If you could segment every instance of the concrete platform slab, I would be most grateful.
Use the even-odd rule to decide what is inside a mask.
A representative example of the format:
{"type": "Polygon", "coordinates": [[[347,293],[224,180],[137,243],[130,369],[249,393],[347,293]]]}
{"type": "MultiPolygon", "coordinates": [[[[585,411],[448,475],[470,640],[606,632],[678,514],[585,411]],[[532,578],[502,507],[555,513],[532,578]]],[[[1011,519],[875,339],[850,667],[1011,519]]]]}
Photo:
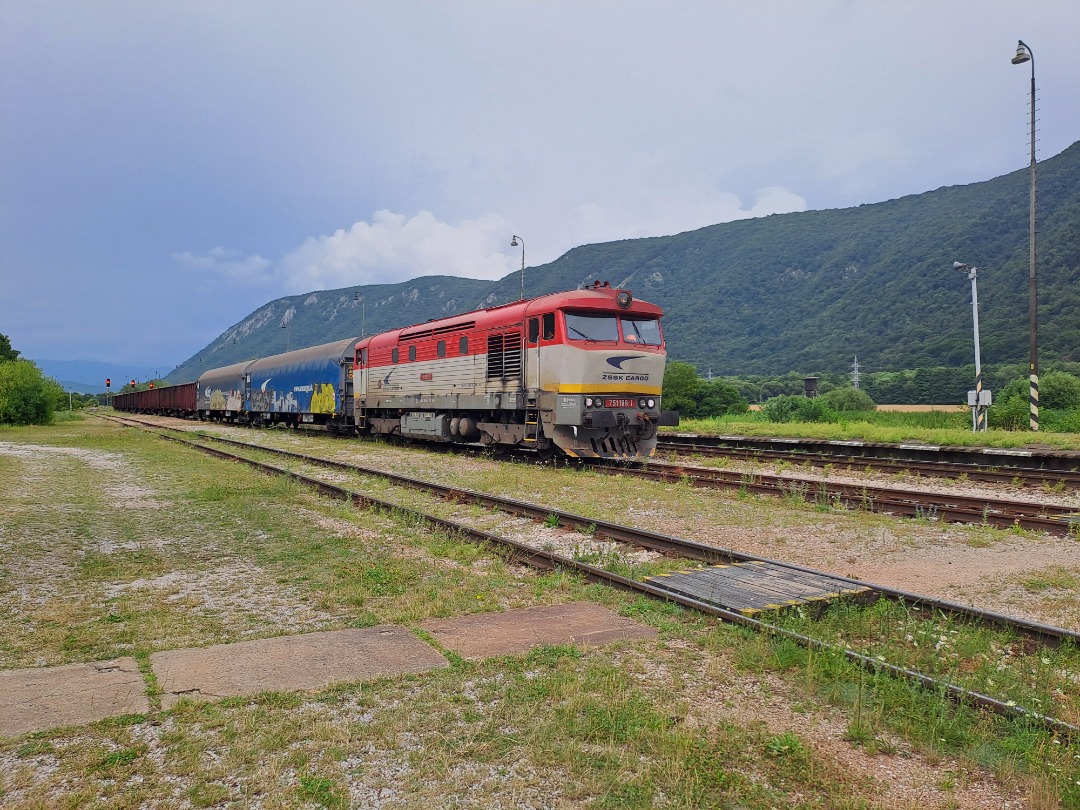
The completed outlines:
{"type": "Polygon", "coordinates": [[[426,621],[420,625],[445,647],[471,659],[523,653],[537,646],[570,644],[600,645],[619,640],[653,638],[657,635],[655,629],[618,615],[599,605],[587,601],[554,606],[546,606],[448,619],[435,619],[426,621]]]}
{"type": "Polygon", "coordinates": [[[259,692],[319,689],[335,683],[368,680],[383,676],[414,673],[447,666],[446,659],[403,627],[382,624],[371,628],[314,633],[156,653],[151,656],[151,665],[162,691],[162,709],[172,708],[182,697],[201,697],[209,699],[254,694],[259,692]]]}
{"type": "Polygon", "coordinates": [[[144,682],[134,658],[121,658],[116,660],[53,667],[0,671],[0,736],[11,736],[65,726],[85,724],[118,715],[144,713],[149,711],[144,682]]]}

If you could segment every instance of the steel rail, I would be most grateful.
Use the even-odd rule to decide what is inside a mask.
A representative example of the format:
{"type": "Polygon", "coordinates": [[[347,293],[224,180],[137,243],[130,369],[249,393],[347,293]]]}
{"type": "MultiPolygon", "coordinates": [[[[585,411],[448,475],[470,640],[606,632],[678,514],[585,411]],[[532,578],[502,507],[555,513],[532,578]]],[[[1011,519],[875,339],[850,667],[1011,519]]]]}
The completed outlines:
{"type": "MultiPolygon", "coordinates": [[[[318,479],[154,430],[156,435],[222,459],[244,463],[266,474],[283,476],[309,487],[322,494],[358,505],[406,513],[423,520],[433,527],[479,540],[508,550],[511,559],[548,570],[563,568],[580,573],[587,581],[606,584],[666,601],[771,635],[788,639],[808,648],[840,654],[853,663],[872,672],[885,672],[895,677],[912,682],[945,695],[956,703],[983,708],[1000,715],[1036,722],[1052,733],[1071,738],[1080,734],[1079,726],[985,694],[862,654],[854,650],[826,642],[684,596],[554,553],[424,512],[365,495],[318,479]]],[[[248,445],[258,450],[267,449],[248,445]]]]}
{"type": "Polygon", "coordinates": [[[647,465],[618,467],[594,465],[592,469],[609,474],[624,474],[668,482],[688,481],[695,486],[722,489],[736,489],[766,495],[812,498],[856,509],[914,517],[934,517],[951,522],[989,525],[1001,528],[1020,528],[1067,535],[1080,525],[1080,511],[1069,507],[993,498],[892,488],[872,485],[834,483],[825,480],[738,472],[701,467],[653,462],[647,465]]]}
{"type": "Polygon", "coordinates": [[[914,475],[1036,487],[1058,487],[1080,489],[1080,472],[1069,470],[1056,470],[1019,466],[988,466],[981,464],[923,460],[836,453],[806,451],[795,448],[786,450],[705,444],[669,440],[661,442],[661,450],[673,454],[691,454],[758,463],[778,461],[822,467],[845,469],[855,472],[869,471],[893,474],[906,472],[914,475]]]}
{"type": "Polygon", "coordinates": [[[936,445],[920,443],[884,443],[859,440],[838,440],[785,437],[660,433],[658,446],[663,449],[673,449],[683,446],[696,445],[770,451],[788,454],[816,453],[841,459],[919,461],[935,464],[956,463],[966,467],[995,468],[1011,468],[1062,473],[1073,476],[1080,474],[1080,451],[1030,448],[969,447],[936,445]]]}

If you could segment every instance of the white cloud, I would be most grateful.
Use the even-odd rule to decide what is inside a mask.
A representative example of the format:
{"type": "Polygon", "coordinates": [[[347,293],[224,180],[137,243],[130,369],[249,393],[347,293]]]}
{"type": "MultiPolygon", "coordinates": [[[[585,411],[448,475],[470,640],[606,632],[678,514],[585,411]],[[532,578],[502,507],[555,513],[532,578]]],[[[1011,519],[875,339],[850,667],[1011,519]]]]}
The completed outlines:
{"type": "Polygon", "coordinates": [[[265,280],[266,272],[272,263],[259,255],[245,256],[238,252],[217,246],[204,255],[197,255],[190,252],[175,253],[171,256],[182,268],[192,271],[208,270],[236,281],[265,280]]]}
{"type": "Polygon", "coordinates": [[[359,284],[392,283],[423,275],[447,275],[471,278],[499,278],[514,269],[507,250],[513,228],[502,218],[491,214],[454,225],[439,220],[430,212],[422,211],[412,218],[385,210],[375,212],[371,222],[360,221],[331,235],[310,238],[276,264],[275,270],[285,288],[294,292],[359,284]]]}
{"type": "Polygon", "coordinates": [[[176,253],[171,257],[187,270],[215,272],[235,282],[270,282],[287,294],[365,284],[393,283],[424,275],[447,275],[471,278],[498,279],[516,268],[509,247],[512,227],[498,215],[488,215],[454,225],[438,220],[431,212],[423,211],[410,218],[384,209],[375,213],[370,222],[359,221],[332,234],[308,238],[298,247],[275,262],[219,247],[201,255],[190,252],[176,253]]]}

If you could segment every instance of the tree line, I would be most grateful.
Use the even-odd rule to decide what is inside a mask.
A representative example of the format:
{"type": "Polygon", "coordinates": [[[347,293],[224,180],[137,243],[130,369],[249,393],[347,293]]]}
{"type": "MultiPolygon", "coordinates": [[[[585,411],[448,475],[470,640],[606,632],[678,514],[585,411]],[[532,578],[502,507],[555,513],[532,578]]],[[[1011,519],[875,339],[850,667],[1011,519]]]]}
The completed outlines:
{"type": "Polygon", "coordinates": [[[49,424],[53,422],[57,411],[65,407],[85,404],[86,397],[65,392],[58,382],[47,376],[31,361],[20,358],[20,352],[14,349],[7,335],[0,334],[0,424],[18,425],[49,424]]]}
{"type": "MultiPolygon", "coordinates": [[[[669,360],[664,379],[663,408],[678,411],[685,418],[708,418],[745,413],[753,403],[759,407],[764,418],[775,422],[815,422],[834,421],[846,413],[876,411],[878,403],[899,404],[960,405],[967,403],[967,391],[974,387],[974,367],[914,369],[896,372],[883,372],[861,375],[859,390],[845,374],[829,373],[807,376],[794,372],[774,377],[701,377],[690,362],[669,360]]],[[[1053,432],[1080,432],[1080,364],[1056,363],[1040,377],[1040,427],[1053,432]]],[[[1029,404],[1029,381],[1022,365],[1000,367],[986,373],[983,384],[993,392],[993,404],[989,411],[989,426],[1006,430],[1028,430],[1029,404]]]]}

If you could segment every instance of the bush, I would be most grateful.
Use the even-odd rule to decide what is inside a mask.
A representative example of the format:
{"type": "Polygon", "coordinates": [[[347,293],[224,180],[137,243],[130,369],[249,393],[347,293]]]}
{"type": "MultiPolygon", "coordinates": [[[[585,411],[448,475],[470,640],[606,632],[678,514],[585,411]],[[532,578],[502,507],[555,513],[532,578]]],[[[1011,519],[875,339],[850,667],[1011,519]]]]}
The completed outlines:
{"type": "MultiPolygon", "coordinates": [[[[1067,410],[1049,410],[1040,412],[1040,429],[1051,432],[1074,433],[1080,434],[1080,407],[1067,410]]],[[[1025,419],[1024,428],[1028,428],[1028,423],[1025,419]]]]}
{"type": "Polygon", "coordinates": [[[812,399],[802,396],[787,395],[769,399],[761,410],[770,422],[827,422],[834,421],[835,415],[821,398],[812,399]]]}
{"type": "MultiPolygon", "coordinates": [[[[1068,410],[1080,407],[1080,378],[1068,373],[1057,371],[1052,371],[1040,376],[1039,386],[1040,394],[1040,407],[1058,410],[1068,410]]],[[[1029,381],[1025,381],[1030,388],[1029,381]]]]}
{"type": "MultiPolygon", "coordinates": [[[[1073,417],[1069,416],[1073,411],[1080,411],[1080,378],[1064,372],[1052,371],[1040,376],[1040,427],[1047,427],[1051,424],[1073,424],[1073,417]]],[[[1008,430],[1029,430],[1030,408],[1030,382],[1027,376],[1011,380],[994,398],[994,404],[989,411],[989,426],[1008,430]]],[[[1065,432],[1073,432],[1069,427],[1055,429],[1065,432]]]]}
{"type": "Polygon", "coordinates": [[[696,398],[697,407],[696,415],[700,417],[716,417],[731,414],[745,413],[748,409],[748,404],[735,385],[727,381],[717,378],[706,382],[699,388],[696,398]]]}
{"type": "Polygon", "coordinates": [[[48,424],[52,422],[58,401],[66,397],[60,385],[50,378],[45,377],[34,363],[23,359],[0,363],[0,424],[48,424]]]}
{"type": "Polygon", "coordinates": [[[702,386],[702,381],[693,365],[682,361],[669,361],[666,366],[663,382],[663,409],[678,411],[684,416],[694,416],[697,410],[697,404],[696,400],[702,386]]]}
{"type": "Polygon", "coordinates": [[[875,411],[877,407],[873,399],[863,390],[850,387],[845,387],[832,390],[822,395],[819,399],[825,403],[831,410],[839,412],[866,411],[875,411]]]}

